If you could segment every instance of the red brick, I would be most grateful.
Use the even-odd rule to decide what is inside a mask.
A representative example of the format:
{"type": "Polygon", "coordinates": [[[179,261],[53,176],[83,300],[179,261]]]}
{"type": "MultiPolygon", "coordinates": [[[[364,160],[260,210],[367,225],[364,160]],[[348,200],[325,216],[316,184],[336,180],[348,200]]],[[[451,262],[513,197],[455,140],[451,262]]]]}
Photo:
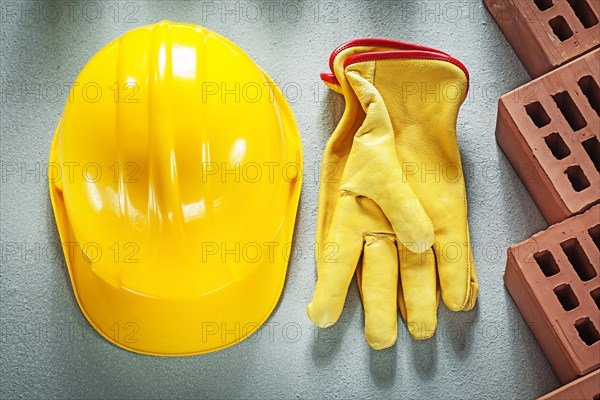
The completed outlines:
{"type": "Polygon", "coordinates": [[[487,7],[529,73],[534,78],[538,77],[600,45],[600,2],[593,0],[483,0],[487,7]]]}
{"type": "Polygon", "coordinates": [[[497,141],[515,169],[549,224],[557,223],[568,217],[588,208],[600,200],[600,48],[501,97],[499,101],[496,134],[497,141]]]}
{"type": "Polygon", "coordinates": [[[538,400],[596,400],[600,398],[600,370],[598,370],[578,379],[558,389],[539,398],[538,400]]]}
{"type": "Polygon", "coordinates": [[[504,279],[506,287],[533,333],[561,382],[567,383],[600,367],[600,205],[596,205],[584,213],[552,226],[521,243],[509,248],[504,279]]]}

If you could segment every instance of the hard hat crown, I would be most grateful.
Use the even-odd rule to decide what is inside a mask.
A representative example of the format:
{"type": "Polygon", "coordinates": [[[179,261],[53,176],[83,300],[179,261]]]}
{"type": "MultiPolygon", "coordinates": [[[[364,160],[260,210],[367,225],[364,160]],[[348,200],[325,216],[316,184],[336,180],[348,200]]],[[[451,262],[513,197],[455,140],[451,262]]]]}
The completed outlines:
{"type": "MultiPolygon", "coordinates": [[[[285,270],[287,260],[271,263],[265,257],[244,257],[243,246],[253,242],[264,252],[264,243],[277,242],[281,248],[290,241],[300,184],[301,165],[299,140],[291,111],[273,82],[243,51],[226,39],[202,27],[164,21],[133,30],[101,49],[86,65],[75,83],[96,96],[76,97],[67,103],[55,137],[51,158],[61,166],[70,163],[86,168],[87,173],[50,183],[62,241],[66,236],[78,243],[95,242],[105,255],[97,260],[83,248],[82,262],[94,273],[85,279],[90,286],[92,277],[115,290],[123,290],[158,299],[194,299],[247,280],[266,265],[285,270]],[[115,246],[123,255],[113,256],[115,246]]],[[[79,272],[72,270],[75,287],[79,272]]]]}

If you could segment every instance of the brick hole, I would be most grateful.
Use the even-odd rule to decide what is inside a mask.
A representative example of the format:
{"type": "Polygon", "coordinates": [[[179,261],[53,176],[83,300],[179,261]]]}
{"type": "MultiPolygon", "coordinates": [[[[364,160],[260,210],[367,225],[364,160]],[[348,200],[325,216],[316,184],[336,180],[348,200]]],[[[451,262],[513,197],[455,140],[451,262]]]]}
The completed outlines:
{"type": "Polygon", "coordinates": [[[543,107],[540,102],[535,102],[529,104],[525,106],[526,111],[535,125],[539,128],[541,128],[549,124],[551,120],[543,107]]]}
{"type": "Polygon", "coordinates": [[[598,309],[600,310],[600,287],[591,291],[590,294],[594,301],[598,309]]]}
{"type": "Polygon", "coordinates": [[[580,166],[576,165],[568,167],[565,172],[573,188],[576,192],[580,192],[584,190],[590,186],[590,183],[580,166]]]}
{"type": "Polygon", "coordinates": [[[585,317],[580,319],[575,322],[575,326],[578,332],[580,337],[589,347],[600,340],[600,334],[589,317],[585,317]]]}
{"type": "Polygon", "coordinates": [[[544,275],[548,277],[552,276],[560,272],[559,268],[552,254],[547,250],[535,253],[533,256],[544,275]]]}
{"type": "Polygon", "coordinates": [[[600,172],[600,143],[597,137],[594,136],[582,142],[582,144],[586,152],[592,161],[597,171],[600,172]]]}
{"type": "Polygon", "coordinates": [[[592,76],[588,75],[579,79],[578,84],[581,89],[583,93],[586,97],[591,107],[595,110],[600,118],[600,89],[597,83],[592,76]]]}
{"type": "Polygon", "coordinates": [[[550,25],[555,35],[560,41],[564,41],[568,39],[573,36],[573,32],[566,21],[563,17],[559,15],[549,21],[549,25],[550,25]]]}
{"type": "Polygon", "coordinates": [[[574,292],[569,284],[563,284],[558,286],[553,289],[555,294],[562,306],[565,311],[569,311],[574,309],[579,306],[579,302],[574,292]]]}
{"type": "Polygon", "coordinates": [[[569,148],[564,141],[559,133],[554,132],[544,138],[546,144],[555,158],[559,160],[563,159],[572,153],[569,148]]]}
{"type": "Polygon", "coordinates": [[[569,124],[574,131],[577,131],[587,126],[587,123],[583,116],[579,110],[568,92],[564,91],[552,96],[557,106],[563,115],[565,119],[569,124]]]}
{"type": "Polygon", "coordinates": [[[594,395],[592,400],[600,400],[600,392],[594,395]]]}
{"type": "Polygon", "coordinates": [[[542,11],[544,11],[552,7],[553,5],[553,1],[551,0],[534,0],[534,2],[539,10],[542,11]]]}
{"type": "MultiPolygon", "coordinates": [[[[594,14],[594,13],[587,1],[588,0],[567,0],[569,4],[573,10],[575,14],[585,28],[589,28],[598,24],[598,20],[594,14]]],[[[598,1],[594,0],[592,1],[598,1]]]]}
{"type": "Polygon", "coordinates": [[[600,225],[597,225],[591,228],[587,230],[589,235],[592,239],[598,249],[600,250],[600,225]]]}
{"type": "Polygon", "coordinates": [[[596,277],[596,272],[580,244],[576,238],[571,238],[561,243],[560,245],[567,258],[582,281],[588,281],[596,277]]]}

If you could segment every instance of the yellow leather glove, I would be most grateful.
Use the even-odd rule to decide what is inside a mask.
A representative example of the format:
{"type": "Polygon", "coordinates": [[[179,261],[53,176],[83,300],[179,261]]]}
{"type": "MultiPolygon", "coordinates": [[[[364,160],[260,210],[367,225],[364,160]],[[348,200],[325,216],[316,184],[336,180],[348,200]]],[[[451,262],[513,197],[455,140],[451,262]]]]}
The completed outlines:
{"type": "Polygon", "coordinates": [[[466,93],[467,77],[463,65],[442,52],[409,44],[378,39],[362,39],[344,44],[334,51],[329,63],[334,74],[321,74],[327,86],[345,95],[346,108],[342,118],[326,147],[323,162],[317,233],[317,263],[318,281],[313,300],[308,307],[308,315],[318,326],[329,326],[337,320],[341,312],[350,280],[362,254],[362,268],[358,268],[358,279],[365,310],[365,335],[368,343],[377,350],[395,344],[397,333],[396,301],[412,335],[416,340],[433,336],[437,322],[438,274],[445,303],[451,310],[468,310],[474,306],[478,286],[469,245],[464,187],[455,131],[457,113],[466,93]],[[354,190],[358,185],[379,193],[399,178],[408,183],[412,191],[403,187],[400,196],[411,198],[410,206],[401,202],[396,203],[396,212],[405,212],[412,223],[406,226],[409,230],[426,228],[429,222],[419,215],[413,216],[413,209],[417,209],[412,194],[416,194],[436,229],[434,245],[429,247],[425,237],[406,239],[374,196],[354,190]],[[389,136],[392,136],[397,160],[405,173],[389,173],[389,168],[381,167],[381,161],[389,163],[389,136]],[[440,176],[451,167],[458,176],[440,176]],[[437,175],[430,172],[438,167],[437,175]],[[415,84],[421,90],[414,92],[415,84]]]}

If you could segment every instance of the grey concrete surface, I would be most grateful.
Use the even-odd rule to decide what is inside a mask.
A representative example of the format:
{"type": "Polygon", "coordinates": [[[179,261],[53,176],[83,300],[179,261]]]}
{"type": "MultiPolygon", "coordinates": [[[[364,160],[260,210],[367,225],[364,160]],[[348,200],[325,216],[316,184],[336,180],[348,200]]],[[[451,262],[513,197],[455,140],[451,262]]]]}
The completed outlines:
{"type": "Polygon", "coordinates": [[[291,2],[277,1],[132,1],[0,1],[1,141],[2,181],[1,185],[0,350],[0,398],[361,398],[532,399],[558,387],[557,379],[502,283],[506,247],[522,240],[547,226],[493,138],[498,96],[530,80],[527,73],[480,0],[366,1],[291,2]],[[60,250],[44,174],[51,142],[69,87],[85,63],[103,46],[130,29],[163,19],[201,24],[235,41],[280,84],[290,101],[301,133],[306,171],[295,234],[294,253],[281,301],[264,328],[247,341],[213,354],[181,358],[160,358],[129,353],[111,344],[92,331],[76,304],[60,250]],[[466,168],[470,227],[481,287],[477,308],[467,313],[453,313],[440,306],[438,332],[432,340],[412,342],[404,325],[400,323],[398,344],[388,350],[373,352],[364,341],[362,305],[353,282],[341,320],[334,329],[317,332],[304,312],[315,285],[315,269],[312,255],[317,209],[318,180],[315,176],[326,140],[342,112],[342,101],[319,83],[318,74],[326,68],[330,51],[343,41],[359,37],[385,37],[429,45],[451,53],[467,66],[471,75],[470,97],[461,109],[458,131],[461,151],[466,168]]]}

